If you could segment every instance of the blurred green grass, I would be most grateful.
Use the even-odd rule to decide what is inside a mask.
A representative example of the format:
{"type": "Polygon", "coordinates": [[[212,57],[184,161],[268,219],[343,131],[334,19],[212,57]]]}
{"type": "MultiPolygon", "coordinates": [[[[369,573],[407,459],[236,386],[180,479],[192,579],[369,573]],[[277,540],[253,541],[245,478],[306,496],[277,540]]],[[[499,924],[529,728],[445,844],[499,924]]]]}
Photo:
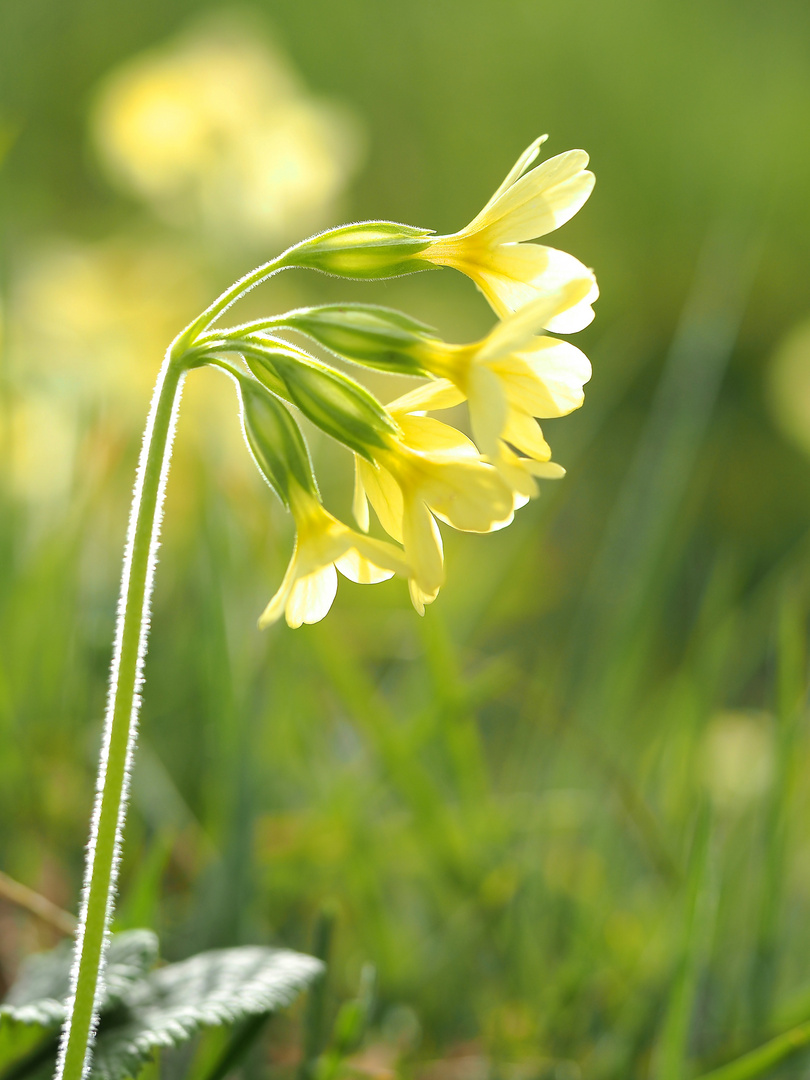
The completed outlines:
{"type": "MultiPolygon", "coordinates": [[[[374,962],[380,978],[374,1037],[440,1080],[473,1077],[675,1077],[721,1062],[810,1017],[808,734],[805,709],[810,467],[767,404],[771,361],[780,340],[807,317],[809,12],[802,4],[586,3],[419,1],[404,5],[280,1],[258,6],[310,89],[349,104],[367,129],[369,153],[335,220],[382,216],[452,231],[476,211],[519,151],[541,130],[551,130],[550,153],[581,144],[593,154],[596,195],[558,242],[595,267],[603,289],[595,324],[580,337],[596,371],[582,412],[546,429],[567,476],[499,535],[448,537],[448,585],[423,622],[410,612],[397,585],[342,591],[324,625],[258,635],[254,620],[284,570],[290,531],[260,483],[231,463],[236,421],[222,413],[230,435],[206,448],[198,420],[181,424],[156,593],[142,733],[122,875],[119,926],[155,925],[171,958],[216,945],[268,940],[306,949],[322,905],[337,905],[333,995],[354,994],[363,963],[374,962]]],[[[197,245],[108,185],[87,140],[87,118],[100,78],[143,49],[158,45],[206,9],[195,3],[6,2],[0,3],[0,118],[9,146],[2,170],[2,265],[9,338],[0,384],[7,414],[40,389],[80,399],[77,446],[58,497],[32,499],[20,488],[10,423],[4,426],[0,527],[0,867],[69,909],[75,907],[103,706],[126,505],[158,343],[122,396],[93,389],[93,372],[29,362],[13,301],[28,260],[55,237],[85,244],[155,235],[192,266],[171,311],[179,327],[197,302],[263,257],[249,246],[197,245]]],[[[298,276],[266,287],[254,307],[346,296],[398,305],[463,341],[488,328],[488,311],[467,282],[437,273],[372,287],[298,276]]],[[[50,943],[47,929],[0,907],[0,972],[10,980],[24,951],[50,943]]],[[[315,457],[337,502],[349,503],[345,466],[316,440],[315,457]]],[[[800,1058],[783,1075],[803,1075],[800,1058]]]]}

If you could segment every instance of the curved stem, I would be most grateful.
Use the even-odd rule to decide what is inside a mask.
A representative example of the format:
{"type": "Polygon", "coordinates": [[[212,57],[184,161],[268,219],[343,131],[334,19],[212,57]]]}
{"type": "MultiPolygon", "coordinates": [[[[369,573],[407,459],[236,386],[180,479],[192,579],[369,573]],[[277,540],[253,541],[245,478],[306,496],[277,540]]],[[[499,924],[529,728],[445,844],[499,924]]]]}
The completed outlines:
{"type": "Polygon", "coordinates": [[[67,1020],[63,1029],[57,1071],[59,1080],[80,1080],[89,1067],[91,1043],[102,993],[104,961],[115,890],[122,829],[125,815],[130,769],[136,737],[143,663],[147,643],[150,601],[162,507],[176,417],[186,366],[185,358],[175,350],[168,351],[155,388],[138,467],[125,552],[114,651],[94,814],[91,826],[67,1020]]]}
{"type": "Polygon", "coordinates": [[[186,328],[175,342],[174,347],[178,352],[199,339],[200,334],[213,324],[216,320],[240,298],[255,287],[283,269],[292,267],[287,262],[287,257],[295,248],[291,248],[276,258],[260,266],[236,282],[227,289],[186,328]]]}

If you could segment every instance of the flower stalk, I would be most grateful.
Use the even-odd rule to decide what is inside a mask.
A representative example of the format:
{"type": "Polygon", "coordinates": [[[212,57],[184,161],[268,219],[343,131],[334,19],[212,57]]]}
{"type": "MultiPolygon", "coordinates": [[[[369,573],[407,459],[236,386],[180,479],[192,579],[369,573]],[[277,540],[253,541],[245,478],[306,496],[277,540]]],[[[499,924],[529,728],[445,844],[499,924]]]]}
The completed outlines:
{"type": "Polygon", "coordinates": [[[132,502],[124,560],[107,709],[86,867],[67,1019],[63,1030],[56,1076],[60,1080],[81,1080],[89,1067],[89,1053],[103,981],[104,955],[112,912],[131,767],[136,739],[143,665],[147,644],[150,604],[163,501],[170,460],[172,440],[186,368],[184,357],[169,349],[158,379],[145,431],[132,502]]]}

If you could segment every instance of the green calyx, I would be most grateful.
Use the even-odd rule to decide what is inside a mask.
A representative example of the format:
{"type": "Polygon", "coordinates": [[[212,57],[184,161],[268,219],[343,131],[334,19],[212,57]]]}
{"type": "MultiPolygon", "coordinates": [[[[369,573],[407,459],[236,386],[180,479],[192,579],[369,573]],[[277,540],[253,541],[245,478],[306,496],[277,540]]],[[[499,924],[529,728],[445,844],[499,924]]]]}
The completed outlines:
{"type": "Polygon", "coordinates": [[[385,445],[386,437],[397,430],[396,425],[384,408],[371,393],[348,376],[320,362],[302,351],[272,339],[246,339],[240,347],[251,373],[269,390],[295,404],[308,419],[322,430],[368,460],[373,460],[372,450],[385,445]]]}
{"type": "Polygon", "coordinates": [[[431,244],[431,231],[393,222],[373,221],[348,225],[319,234],[292,247],[279,260],[280,266],[310,268],[338,276],[359,279],[389,278],[431,268],[432,264],[417,257],[431,244]]]}
{"type": "Polygon", "coordinates": [[[287,408],[260,383],[246,376],[241,376],[237,382],[242,409],[242,422],[245,438],[252,456],[263,477],[288,509],[290,505],[290,480],[305,490],[317,495],[317,488],[307,447],[299,427],[287,408]]]}
{"type": "Polygon", "coordinates": [[[392,373],[424,376],[426,372],[419,360],[425,341],[435,340],[435,330],[399,312],[379,306],[360,304],[332,304],[296,310],[279,317],[276,326],[293,329],[305,334],[336,355],[364,366],[392,373]]]}

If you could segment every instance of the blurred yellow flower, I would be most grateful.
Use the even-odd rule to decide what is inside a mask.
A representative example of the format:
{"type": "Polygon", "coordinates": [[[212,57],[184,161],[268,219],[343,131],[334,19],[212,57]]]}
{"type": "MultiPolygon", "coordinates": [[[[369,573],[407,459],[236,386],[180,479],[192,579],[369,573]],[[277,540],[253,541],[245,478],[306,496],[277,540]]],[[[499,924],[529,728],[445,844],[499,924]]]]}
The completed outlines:
{"type": "Polygon", "coordinates": [[[723,711],[712,718],[703,737],[702,752],[702,767],[703,779],[714,801],[722,808],[728,810],[740,809],[767,792],[774,779],[775,765],[773,734],[773,718],[766,713],[738,711],[723,711]]]}
{"type": "MultiPolygon", "coordinates": [[[[9,364],[19,373],[13,426],[15,485],[27,500],[48,502],[68,494],[73,480],[75,449],[87,432],[96,432],[106,446],[113,432],[122,438],[139,436],[156,369],[167,343],[202,304],[208,291],[199,266],[178,243],[154,243],[121,235],[90,243],[59,237],[40,245],[18,261],[8,294],[9,364]]],[[[174,466],[181,471],[202,454],[237,483],[254,481],[232,406],[214,377],[190,380],[184,394],[183,423],[184,432],[174,466]]],[[[191,484],[178,484],[178,497],[185,497],[191,484]]],[[[180,517],[174,517],[172,527],[179,528],[180,517]]]]}
{"type": "Polygon", "coordinates": [[[177,244],[147,244],[120,236],[93,243],[57,238],[35,250],[18,266],[12,288],[9,318],[14,328],[14,347],[23,357],[26,369],[51,382],[58,382],[63,396],[104,398],[140,419],[154,376],[155,365],[177,329],[201,303],[206,291],[202,278],[177,244]]]}
{"type": "Polygon", "coordinates": [[[772,414],[783,433],[805,453],[810,453],[810,320],[806,318],[791,328],[779,344],[768,366],[766,387],[772,414]]]}
{"type": "Polygon", "coordinates": [[[389,437],[385,450],[373,448],[374,466],[356,455],[354,514],[360,527],[366,531],[369,525],[368,502],[372,505],[384,529],[396,540],[403,544],[410,569],[409,589],[415,609],[423,615],[425,605],[435,599],[444,581],[443,552],[441,537],[435,517],[461,531],[485,533],[504,527],[513,517],[514,499],[511,491],[492,466],[482,461],[474,444],[455,428],[428,417],[411,415],[395,402],[387,407],[400,429],[400,435],[389,437]]]}
{"type": "Polygon", "coordinates": [[[551,452],[534,417],[561,417],[580,407],[584,399],[583,387],[591,375],[591,365],[584,353],[568,342],[547,335],[537,336],[542,327],[576,307],[593,287],[591,274],[539,297],[496,325],[483,340],[469,345],[451,345],[434,338],[424,338],[413,353],[421,364],[438,378],[401,397],[394,405],[401,413],[447,409],[467,399],[473,435],[482,454],[497,467],[504,479],[518,494],[526,498],[538,493],[534,477],[555,478],[563,475],[564,469],[550,461],[551,452]],[[514,446],[523,456],[513,453],[514,446]]]}
{"type": "Polygon", "coordinates": [[[290,487],[290,506],[297,532],[293,555],[280,587],[265,609],[259,620],[259,627],[265,628],[278,620],[283,613],[289,626],[293,628],[320,621],[328,613],[337,592],[337,571],[356,583],[377,583],[388,579],[395,574],[408,575],[408,565],[401,550],[389,543],[366,536],[350,528],[331,515],[313,495],[294,483],[290,487]]]}
{"type": "MultiPolygon", "coordinates": [[[[523,242],[545,235],[561,226],[579,210],[591,193],[595,176],[585,168],[589,157],[583,150],[571,150],[549,159],[527,173],[547,136],[541,136],[523,153],[496,192],[478,215],[459,233],[434,238],[418,256],[421,260],[452,267],[464,273],[474,281],[499,316],[504,317],[542,294],[547,294],[573,280],[586,278],[591,273],[575,257],[553,248],[523,242]]],[[[596,283],[591,274],[591,288],[578,304],[551,318],[544,329],[567,334],[581,329],[593,319],[592,303],[599,297],[596,283]]]]}
{"type": "Polygon", "coordinates": [[[66,499],[75,480],[78,434],[76,426],[57,402],[41,392],[28,392],[0,413],[0,444],[6,452],[10,466],[9,480],[15,496],[30,503],[44,503],[66,499]]]}
{"type": "Polygon", "coordinates": [[[101,159],[113,181],[146,201],[160,215],[176,223],[203,228],[232,243],[234,239],[257,246],[319,227],[359,160],[361,143],[359,123],[346,109],[310,97],[286,61],[252,26],[240,24],[230,12],[204,22],[174,43],[138,57],[114,71],[101,88],[92,116],[92,134],[101,159]]]}

